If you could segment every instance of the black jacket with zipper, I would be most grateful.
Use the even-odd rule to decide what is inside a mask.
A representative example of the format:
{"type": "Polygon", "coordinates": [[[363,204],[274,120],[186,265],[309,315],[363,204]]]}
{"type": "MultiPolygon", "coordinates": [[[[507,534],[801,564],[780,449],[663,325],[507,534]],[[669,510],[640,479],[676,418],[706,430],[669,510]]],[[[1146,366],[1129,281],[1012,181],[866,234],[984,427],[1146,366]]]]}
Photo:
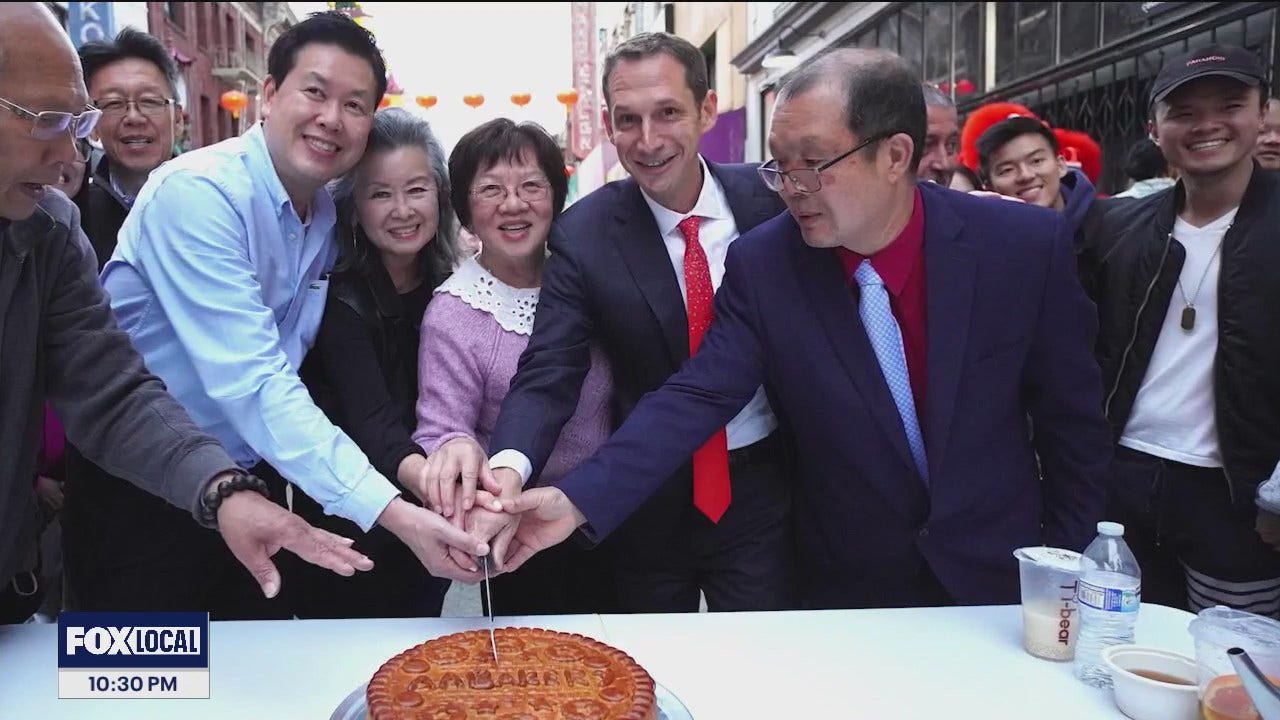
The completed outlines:
{"type": "MultiPolygon", "coordinates": [[[[1280,174],[1256,166],[1236,216],[1222,242],[1218,288],[1218,340],[1213,372],[1215,415],[1221,453],[1232,499],[1239,505],[1252,504],[1257,485],[1271,475],[1280,459],[1280,174]]],[[[1079,257],[1082,283],[1099,308],[1100,326],[1096,350],[1104,381],[1104,409],[1117,440],[1127,424],[1171,302],[1177,297],[1177,284],[1187,252],[1171,232],[1184,200],[1185,185],[1181,184],[1142,199],[1115,199],[1096,202],[1079,233],[1079,257]]]]}
{"type": "Polygon", "coordinates": [[[130,205],[115,191],[110,182],[110,160],[100,151],[95,151],[83,184],[73,200],[80,210],[82,228],[95,252],[99,273],[111,258],[115,249],[119,232],[130,210],[130,205]]]}

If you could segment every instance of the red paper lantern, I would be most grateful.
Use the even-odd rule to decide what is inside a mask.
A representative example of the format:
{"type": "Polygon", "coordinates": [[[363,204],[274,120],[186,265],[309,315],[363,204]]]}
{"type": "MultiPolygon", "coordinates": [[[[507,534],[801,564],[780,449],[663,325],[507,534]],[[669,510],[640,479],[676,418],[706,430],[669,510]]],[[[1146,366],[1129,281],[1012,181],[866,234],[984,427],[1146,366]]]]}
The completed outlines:
{"type": "Polygon", "coordinates": [[[429,109],[437,104],[438,98],[434,95],[420,95],[416,97],[416,103],[424,109],[429,109]]]}
{"type": "Polygon", "coordinates": [[[240,112],[247,107],[249,100],[248,96],[244,92],[237,90],[231,90],[223,93],[220,98],[220,103],[223,108],[231,112],[234,119],[238,119],[240,112]]]}
{"type": "Polygon", "coordinates": [[[556,97],[558,102],[565,105],[567,110],[578,102],[578,92],[572,89],[558,93],[556,97]]]}
{"type": "Polygon", "coordinates": [[[390,96],[384,95],[380,101],[378,105],[378,109],[384,109],[390,107],[391,103],[391,99],[390,96]]]}
{"type": "Polygon", "coordinates": [[[470,94],[463,97],[463,103],[474,109],[479,107],[484,104],[485,99],[482,94],[470,94]]]}
{"type": "Polygon", "coordinates": [[[527,93],[518,93],[511,95],[511,99],[512,103],[520,107],[523,107],[530,103],[532,97],[531,94],[526,92],[527,93]]]}

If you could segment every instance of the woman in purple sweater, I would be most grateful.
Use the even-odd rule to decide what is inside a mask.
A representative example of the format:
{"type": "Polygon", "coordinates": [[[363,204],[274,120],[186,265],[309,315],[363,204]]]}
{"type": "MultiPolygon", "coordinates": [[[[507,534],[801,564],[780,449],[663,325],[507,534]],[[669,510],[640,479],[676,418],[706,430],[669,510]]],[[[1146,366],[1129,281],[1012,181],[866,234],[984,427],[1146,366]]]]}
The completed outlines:
{"type": "MultiPolygon", "coordinates": [[[[532,330],[551,223],[562,210],[568,192],[561,151],[542,127],[498,118],[473,129],[459,140],[449,159],[454,208],[462,225],[479,239],[480,253],[468,259],[439,287],[427,309],[421,331],[417,443],[438,456],[485,454],[499,411],[532,330]]],[[[587,551],[566,543],[542,554],[515,573],[494,577],[495,613],[509,615],[603,612],[611,610],[612,579],[607,570],[607,549],[587,551]]],[[[603,356],[596,351],[573,418],[567,423],[539,481],[551,485],[589,455],[609,436],[611,379],[603,356]]],[[[437,509],[461,523],[462,510],[442,501],[437,509]]]]}

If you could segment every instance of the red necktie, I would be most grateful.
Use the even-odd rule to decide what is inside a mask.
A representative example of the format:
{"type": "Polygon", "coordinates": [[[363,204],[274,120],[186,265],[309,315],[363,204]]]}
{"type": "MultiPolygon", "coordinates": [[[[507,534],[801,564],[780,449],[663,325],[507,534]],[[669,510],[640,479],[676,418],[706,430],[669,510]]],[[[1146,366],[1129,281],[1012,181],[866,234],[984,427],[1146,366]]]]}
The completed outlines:
{"type": "MultiPolygon", "coordinates": [[[[690,357],[696,354],[706,331],[712,322],[714,295],[706,254],[699,242],[700,217],[690,215],[677,225],[685,238],[684,271],[686,291],[690,357]]],[[[693,491],[694,505],[714,522],[718,522],[728,507],[731,496],[726,432],[722,427],[707,443],[696,451],[693,457],[693,491]]]]}

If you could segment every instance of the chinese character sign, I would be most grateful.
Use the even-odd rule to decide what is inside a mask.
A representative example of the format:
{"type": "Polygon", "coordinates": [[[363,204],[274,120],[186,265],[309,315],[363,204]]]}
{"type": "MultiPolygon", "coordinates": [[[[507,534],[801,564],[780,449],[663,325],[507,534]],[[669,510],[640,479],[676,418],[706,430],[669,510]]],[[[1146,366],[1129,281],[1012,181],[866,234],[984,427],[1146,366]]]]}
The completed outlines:
{"type": "Polygon", "coordinates": [[[600,105],[596,80],[597,32],[595,20],[594,2],[571,2],[572,34],[573,86],[577,93],[577,102],[569,109],[570,125],[570,149],[579,160],[585,159],[596,145],[599,137],[600,105]]]}

